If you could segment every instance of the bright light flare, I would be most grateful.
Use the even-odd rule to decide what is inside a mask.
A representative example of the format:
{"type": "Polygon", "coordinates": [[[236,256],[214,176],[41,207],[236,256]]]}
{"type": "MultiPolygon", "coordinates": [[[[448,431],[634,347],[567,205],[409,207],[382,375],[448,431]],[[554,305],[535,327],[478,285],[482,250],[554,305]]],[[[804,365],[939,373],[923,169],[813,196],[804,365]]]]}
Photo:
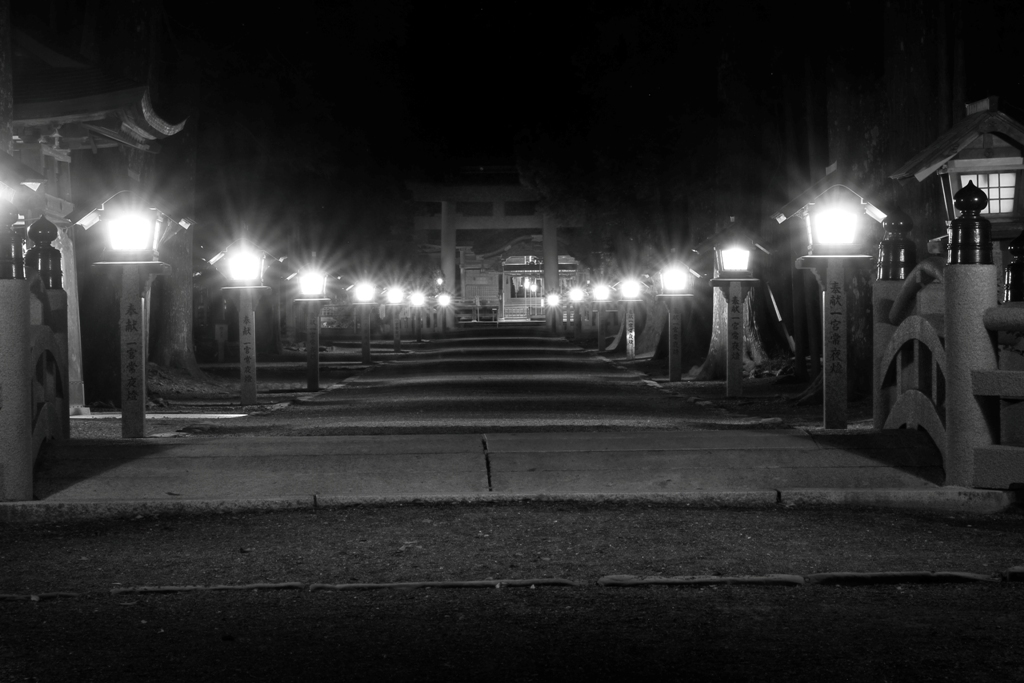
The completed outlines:
{"type": "Polygon", "coordinates": [[[259,281],[262,274],[261,270],[262,262],[261,256],[255,252],[250,250],[241,250],[230,254],[227,258],[227,262],[229,277],[233,280],[244,283],[254,283],[259,281]]]}
{"type": "Polygon", "coordinates": [[[581,302],[584,298],[584,290],[579,287],[574,287],[570,289],[569,296],[571,302],[576,303],[581,302]]]}
{"type": "Polygon", "coordinates": [[[326,284],[326,278],[322,273],[316,272],[304,272],[299,275],[299,288],[300,292],[303,297],[323,297],[325,292],[326,284]]]}
{"type": "Polygon", "coordinates": [[[641,285],[639,281],[634,279],[629,279],[622,282],[620,286],[620,292],[623,299],[637,299],[640,297],[641,289],[641,285]]]}
{"type": "Polygon", "coordinates": [[[823,245],[849,245],[854,243],[857,237],[858,215],[847,209],[836,207],[824,209],[812,215],[814,231],[814,241],[823,245]]]}
{"type": "Polygon", "coordinates": [[[424,305],[426,301],[426,297],[424,293],[419,291],[417,291],[410,294],[410,302],[413,306],[420,307],[424,305]]]}
{"type": "Polygon", "coordinates": [[[560,305],[561,298],[559,294],[555,293],[547,294],[546,300],[548,307],[554,308],[560,305]]]}
{"type": "Polygon", "coordinates": [[[152,240],[153,222],[151,217],[141,213],[126,213],[113,218],[107,221],[108,237],[111,249],[115,251],[134,252],[144,251],[153,248],[152,240]]]}
{"type": "Polygon", "coordinates": [[[604,284],[596,284],[593,289],[593,297],[595,301],[608,301],[611,295],[611,291],[610,287],[604,284]]]}
{"type": "Polygon", "coordinates": [[[401,304],[405,297],[404,291],[399,287],[390,287],[387,291],[386,296],[388,303],[394,305],[401,304]]]}
{"type": "Polygon", "coordinates": [[[354,295],[357,302],[367,303],[372,301],[374,299],[376,291],[375,287],[372,283],[366,282],[361,282],[356,285],[354,291],[354,295]]]}
{"type": "Polygon", "coordinates": [[[451,295],[443,293],[437,296],[437,303],[442,307],[448,307],[451,303],[451,295]]]}
{"type": "Polygon", "coordinates": [[[670,266],[661,271],[662,282],[662,286],[665,293],[681,293],[689,290],[690,273],[686,268],[679,266],[670,266]]]}

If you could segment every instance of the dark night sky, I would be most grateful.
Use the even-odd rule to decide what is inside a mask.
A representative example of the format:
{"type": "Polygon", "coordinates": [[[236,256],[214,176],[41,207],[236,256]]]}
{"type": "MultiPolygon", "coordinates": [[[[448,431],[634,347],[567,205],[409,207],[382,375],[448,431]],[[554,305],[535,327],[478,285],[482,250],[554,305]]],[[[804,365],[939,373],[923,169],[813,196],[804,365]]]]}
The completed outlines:
{"type": "Polygon", "coordinates": [[[714,51],[696,43],[704,31],[690,21],[702,12],[672,9],[673,3],[634,3],[627,6],[607,3],[554,3],[529,0],[514,3],[476,2],[425,3],[397,0],[324,4],[308,13],[222,16],[209,21],[170,3],[172,25],[222,51],[247,57],[264,53],[316,91],[318,100],[332,109],[341,125],[364,130],[377,153],[392,157],[511,157],[516,132],[535,125],[571,126],[580,122],[604,94],[615,93],[619,107],[639,117],[645,108],[694,95],[692,77],[681,74],[676,82],[646,78],[629,70],[638,66],[651,45],[691,56],[685,63],[690,69],[704,56],[713,70],[714,51]],[[650,34],[664,15],[677,22],[675,38],[650,34]]]}

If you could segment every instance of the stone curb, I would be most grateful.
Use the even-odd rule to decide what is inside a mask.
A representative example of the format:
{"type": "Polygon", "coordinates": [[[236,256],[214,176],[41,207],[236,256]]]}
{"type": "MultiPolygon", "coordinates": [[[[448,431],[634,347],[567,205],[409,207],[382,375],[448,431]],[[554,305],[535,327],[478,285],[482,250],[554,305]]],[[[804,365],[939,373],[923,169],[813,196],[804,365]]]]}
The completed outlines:
{"type": "Polygon", "coordinates": [[[1024,503],[1024,497],[1017,491],[984,490],[959,487],[938,487],[925,489],[784,489],[779,491],[780,503],[788,507],[836,506],[849,507],[879,507],[886,508],[991,514],[1005,511],[1024,503]]]}
{"type": "Polygon", "coordinates": [[[507,587],[522,587],[551,586],[580,587],[586,584],[565,579],[555,578],[543,578],[539,579],[483,580],[459,581],[433,581],[386,583],[312,584],[308,587],[310,591],[328,590],[341,591],[389,589],[409,590],[423,588],[492,588],[499,589],[507,587]]]}
{"type": "Polygon", "coordinates": [[[697,576],[675,577],[638,577],[630,575],[611,575],[602,577],[597,580],[598,585],[608,587],[630,587],[654,585],[698,586],[715,585],[752,585],[775,586],[799,586],[805,584],[805,577],[798,575],[778,574],[761,576],[697,576]]]}
{"type": "Polygon", "coordinates": [[[954,572],[898,571],[896,572],[836,572],[812,574],[804,577],[807,583],[825,585],[876,585],[914,583],[960,583],[983,582],[999,582],[1000,578],[987,575],[965,572],[954,572]]]}
{"type": "Polygon", "coordinates": [[[851,508],[879,508],[983,514],[1004,512],[1024,503],[1024,496],[1016,491],[981,490],[952,487],[925,489],[810,489],[734,491],[689,491],[669,493],[619,493],[513,494],[499,493],[378,496],[349,496],[321,495],[250,499],[186,499],[164,500],[0,502],[0,523],[50,522],[55,521],[143,517],[156,515],[215,514],[300,509],[400,505],[444,505],[543,502],[570,502],[594,504],[636,503],[683,505],[699,508],[737,508],[783,506],[789,508],[842,507],[851,508]]]}
{"type": "MultiPolygon", "coordinates": [[[[1024,581],[1024,567],[1014,567],[996,576],[965,572],[898,571],[894,572],[831,572],[806,575],[772,574],[761,576],[714,576],[640,577],[633,575],[609,575],[598,578],[594,583],[599,587],[624,588],[656,586],[702,587],[724,585],[792,587],[809,585],[838,586],[968,583],[1007,583],[1024,581]]],[[[351,591],[378,590],[452,589],[463,588],[467,589],[524,587],[533,588],[540,586],[580,588],[593,584],[560,578],[534,578],[536,579],[468,580],[329,584],[292,582],[202,586],[198,585],[164,586],[144,586],[97,591],[77,592],[60,591],[31,594],[0,594],[0,601],[38,600],[85,597],[92,595],[157,594],[200,592],[264,590],[351,591]]]]}
{"type": "Polygon", "coordinates": [[[457,495],[379,496],[352,496],[318,495],[314,496],[316,507],[323,508],[399,504],[474,504],[542,502],[573,502],[599,504],[630,503],[679,504],[706,507],[762,507],[775,505],[778,501],[778,492],[773,490],[759,491],[702,491],[667,493],[623,493],[619,494],[587,493],[543,493],[539,494],[485,493],[457,495]]]}
{"type": "Polygon", "coordinates": [[[284,498],[200,500],[195,499],[119,501],[43,501],[0,503],[0,523],[46,522],[93,519],[129,518],[164,515],[187,514],[216,514],[299,509],[312,509],[314,505],[313,497],[301,496],[284,498]]]}

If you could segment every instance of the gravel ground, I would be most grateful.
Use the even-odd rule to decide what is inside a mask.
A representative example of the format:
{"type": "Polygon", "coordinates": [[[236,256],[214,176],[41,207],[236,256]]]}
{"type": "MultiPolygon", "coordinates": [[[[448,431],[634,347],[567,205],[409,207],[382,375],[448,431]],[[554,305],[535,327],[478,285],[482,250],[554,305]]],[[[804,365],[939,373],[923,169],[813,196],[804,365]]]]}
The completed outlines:
{"type": "Polygon", "coordinates": [[[418,505],[0,526],[0,593],[26,598],[0,601],[0,681],[290,681],[324,677],[360,681],[567,680],[1008,681],[1024,677],[1024,642],[1019,639],[1019,617],[1024,611],[1024,583],[941,585],[751,587],[737,586],[610,588],[595,583],[608,573],[653,576],[807,573],[826,571],[962,570],[992,575],[1024,562],[1024,516],[1018,513],[985,516],[914,514],[889,511],[694,509],[671,505],[529,503],[496,505],[418,505]],[[578,587],[334,591],[309,591],[310,583],[561,577],[580,582],[578,587]],[[245,584],[297,582],[295,589],[150,594],[114,591],[144,586],[245,584]],[[29,594],[75,591],[80,596],[31,600],[29,594]]]}

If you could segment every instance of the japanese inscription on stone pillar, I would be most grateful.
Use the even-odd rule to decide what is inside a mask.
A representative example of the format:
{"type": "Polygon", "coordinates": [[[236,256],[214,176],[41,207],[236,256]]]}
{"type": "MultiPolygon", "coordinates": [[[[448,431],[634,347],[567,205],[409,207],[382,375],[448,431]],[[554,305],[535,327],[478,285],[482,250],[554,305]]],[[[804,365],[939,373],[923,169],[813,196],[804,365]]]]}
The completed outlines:
{"type": "Polygon", "coordinates": [[[254,303],[252,292],[243,290],[240,294],[239,319],[239,345],[241,380],[241,405],[251,405],[257,403],[257,379],[255,336],[254,303]]]}
{"type": "Polygon", "coordinates": [[[726,396],[738,396],[742,394],[743,335],[743,285],[738,282],[730,282],[727,291],[727,332],[726,355],[726,396]]]}
{"type": "Polygon", "coordinates": [[[137,267],[127,266],[122,273],[122,288],[119,323],[120,328],[122,436],[128,438],[136,438],[145,436],[146,382],[145,375],[146,352],[144,304],[141,294],[142,277],[137,267]]]}
{"type": "Polygon", "coordinates": [[[823,360],[824,426],[829,429],[845,429],[847,425],[847,341],[846,337],[847,327],[846,310],[845,267],[841,259],[832,259],[826,268],[825,289],[823,293],[823,360]]]}

